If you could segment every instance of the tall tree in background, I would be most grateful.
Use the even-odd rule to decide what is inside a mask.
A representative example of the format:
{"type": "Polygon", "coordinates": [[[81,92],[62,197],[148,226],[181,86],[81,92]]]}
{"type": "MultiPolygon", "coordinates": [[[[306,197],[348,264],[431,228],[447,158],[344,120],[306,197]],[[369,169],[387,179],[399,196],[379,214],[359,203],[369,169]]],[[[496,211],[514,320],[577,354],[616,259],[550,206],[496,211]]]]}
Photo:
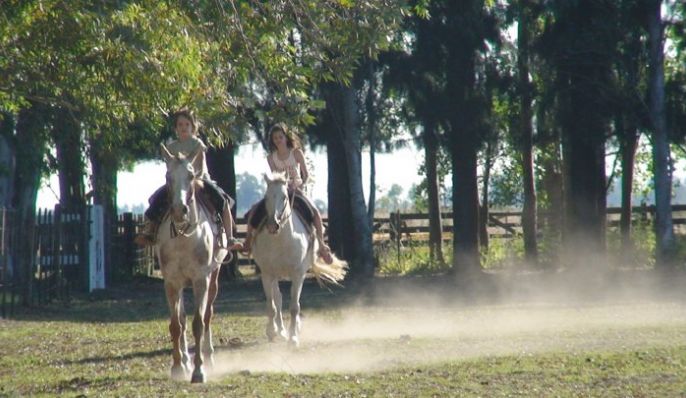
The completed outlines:
{"type": "Polygon", "coordinates": [[[484,109],[489,106],[477,88],[477,65],[479,53],[486,50],[486,38],[497,38],[494,21],[486,12],[484,1],[480,0],[439,2],[431,9],[433,18],[438,21],[444,21],[442,37],[446,47],[447,77],[446,90],[451,96],[449,100],[450,113],[446,125],[446,134],[452,165],[453,227],[454,231],[453,246],[453,268],[456,274],[469,274],[480,270],[479,239],[479,205],[477,179],[477,154],[482,138],[484,109]]]}
{"type": "MultiPolygon", "coordinates": [[[[209,174],[226,193],[236,200],[236,184],[235,163],[234,159],[235,149],[234,143],[230,141],[221,147],[209,147],[207,153],[207,165],[209,174]]],[[[232,254],[226,254],[232,256],[228,266],[223,267],[225,277],[230,280],[235,280],[238,276],[238,268],[237,257],[232,254]]],[[[235,219],[237,218],[235,202],[231,210],[235,219]]]]}
{"type": "Polygon", "coordinates": [[[377,103],[376,98],[378,94],[377,72],[378,66],[378,61],[372,60],[366,60],[364,67],[366,68],[366,78],[367,86],[364,94],[364,113],[366,125],[366,134],[369,145],[369,161],[370,167],[369,192],[367,206],[367,215],[370,225],[374,225],[374,217],[376,205],[376,151],[378,135],[377,132],[377,123],[379,118],[377,114],[377,103]]]}
{"type": "Polygon", "coordinates": [[[338,251],[346,259],[352,263],[351,271],[362,276],[372,276],[374,272],[373,252],[371,230],[366,208],[362,186],[361,153],[361,135],[358,116],[355,88],[337,83],[326,86],[324,97],[326,101],[329,121],[327,136],[327,155],[336,163],[329,163],[329,199],[330,231],[343,227],[342,230],[351,232],[346,240],[340,242],[336,239],[332,240],[333,249],[338,251]],[[341,212],[336,216],[341,218],[331,217],[336,212],[341,212]],[[349,212],[341,211],[347,208],[349,212]]]}
{"type": "Polygon", "coordinates": [[[525,258],[532,263],[536,263],[538,258],[537,239],[537,203],[534,173],[534,163],[532,113],[533,87],[529,76],[530,50],[531,34],[535,26],[535,18],[530,0],[520,0],[518,4],[518,12],[517,65],[518,85],[520,98],[519,109],[519,127],[518,131],[523,175],[523,198],[522,225],[524,238],[525,258]]]}
{"type": "Polygon", "coordinates": [[[646,73],[644,66],[648,63],[644,43],[647,22],[645,6],[647,2],[640,0],[627,0],[622,3],[619,22],[622,35],[619,45],[619,52],[615,65],[615,72],[618,82],[617,105],[613,107],[616,113],[614,122],[615,134],[619,143],[622,175],[621,176],[621,205],[620,228],[622,252],[630,257],[633,250],[633,245],[631,237],[633,180],[635,159],[640,135],[639,127],[645,124],[643,120],[647,113],[643,103],[645,91],[640,89],[645,86],[644,82],[646,73]]]}
{"type": "Polygon", "coordinates": [[[441,29],[439,20],[430,15],[413,15],[407,19],[405,29],[399,32],[399,42],[403,43],[408,34],[414,38],[411,46],[400,46],[400,50],[384,54],[383,59],[387,66],[385,82],[391,92],[398,92],[407,99],[407,109],[404,113],[408,126],[419,124],[420,143],[424,151],[425,184],[419,185],[426,193],[429,222],[429,251],[431,261],[444,262],[443,249],[442,220],[440,208],[440,199],[438,161],[441,144],[441,131],[447,113],[445,84],[446,80],[445,47],[440,38],[441,29]]]}
{"type": "Polygon", "coordinates": [[[60,194],[60,205],[70,209],[81,209],[86,203],[84,179],[85,173],[85,160],[83,156],[82,129],[81,123],[75,114],[66,109],[55,108],[52,113],[52,134],[56,150],[56,160],[59,180],[60,194]]]}
{"type": "Polygon", "coordinates": [[[13,187],[15,172],[14,170],[16,161],[14,152],[12,142],[14,136],[16,120],[13,114],[9,112],[3,112],[0,116],[0,170],[3,170],[0,173],[0,208],[10,208],[13,195],[13,187]]]}
{"type": "Polygon", "coordinates": [[[16,211],[16,221],[19,225],[17,240],[17,266],[16,271],[22,286],[27,287],[22,293],[24,303],[28,303],[32,293],[32,285],[26,281],[31,281],[35,254],[34,247],[35,205],[41,178],[46,168],[42,158],[47,148],[49,129],[45,116],[50,113],[45,106],[37,103],[31,103],[20,111],[17,118],[16,131],[12,144],[16,155],[16,173],[14,184],[12,206],[16,211]]]}
{"type": "MultiPolygon", "coordinates": [[[[605,223],[606,189],[605,166],[605,141],[608,134],[608,114],[603,110],[607,108],[609,94],[606,82],[612,82],[611,65],[614,58],[617,40],[616,24],[608,22],[608,18],[615,18],[617,12],[614,1],[600,1],[582,0],[577,2],[560,2],[552,5],[553,16],[548,18],[548,24],[542,38],[541,46],[544,57],[550,62],[555,72],[555,88],[558,100],[558,121],[562,130],[565,165],[566,225],[564,243],[570,255],[578,253],[580,246],[593,253],[603,253],[605,249],[605,223]]],[[[592,265],[587,261],[579,262],[570,257],[579,267],[592,265]]]]}
{"type": "Polygon", "coordinates": [[[672,265],[675,245],[671,209],[672,164],[668,138],[665,110],[664,55],[664,28],[662,18],[662,0],[648,0],[648,24],[650,55],[649,61],[650,69],[649,73],[650,117],[652,122],[654,183],[656,210],[655,232],[656,236],[656,263],[660,266],[672,265]]]}

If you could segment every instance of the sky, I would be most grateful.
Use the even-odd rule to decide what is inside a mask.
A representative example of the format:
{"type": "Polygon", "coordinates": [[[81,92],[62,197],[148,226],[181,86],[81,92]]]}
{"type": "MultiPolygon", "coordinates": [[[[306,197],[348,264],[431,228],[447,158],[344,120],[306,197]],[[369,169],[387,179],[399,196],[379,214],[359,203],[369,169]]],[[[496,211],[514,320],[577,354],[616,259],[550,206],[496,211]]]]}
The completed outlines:
{"type": "MultiPolygon", "coordinates": [[[[403,189],[403,196],[407,194],[413,184],[418,184],[421,180],[417,171],[424,156],[416,148],[403,148],[387,154],[381,153],[376,153],[376,170],[377,198],[385,194],[393,184],[399,184],[403,189]]],[[[162,161],[148,161],[137,164],[131,172],[122,171],[118,175],[118,193],[117,202],[120,207],[132,207],[139,204],[147,204],[148,197],[160,186],[164,183],[164,177],[165,169],[162,161]]],[[[246,172],[258,176],[261,182],[261,175],[269,170],[264,152],[258,143],[241,145],[235,161],[237,175],[246,172]]],[[[325,151],[306,151],[306,156],[312,159],[314,166],[310,173],[314,181],[311,197],[327,202],[327,178],[328,168],[325,151]]],[[[51,208],[58,202],[59,188],[58,178],[54,174],[48,181],[44,181],[38,196],[38,208],[51,208]]],[[[368,198],[369,186],[369,151],[362,151],[362,166],[365,197],[368,198]]]]}

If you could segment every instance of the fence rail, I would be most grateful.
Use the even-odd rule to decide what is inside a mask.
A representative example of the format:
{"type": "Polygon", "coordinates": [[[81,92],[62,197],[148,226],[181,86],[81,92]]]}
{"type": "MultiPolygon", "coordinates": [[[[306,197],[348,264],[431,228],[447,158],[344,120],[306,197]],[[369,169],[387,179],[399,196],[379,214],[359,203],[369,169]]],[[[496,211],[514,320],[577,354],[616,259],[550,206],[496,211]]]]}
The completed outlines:
{"type": "MultiPolygon", "coordinates": [[[[387,242],[393,242],[397,245],[404,244],[408,242],[423,242],[428,240],[429,226],[428,213],[403,213],[397,212],[382,216],[378,216],[373,219],[373,239],[376,244],[387,242]]],[[[488,229],[489,237],[499,239],[511,238],[522,233],[521,220],[521,212],[515,211],[491,211],[489,215],[488,229]]],[[[131,248],[130,243],[127,249],[117,251],[123,253],[131,253],[127,258],[135,260],[121,264],[131,272],[140,272],[150,275],[158,272],[159,267],[151,249],[131,248]]],[[[126,246],[126,242],[132,242],[133,237],[142,228],[143,222],[142,215],[134,215],[130,213],[125,213],[119,217],[119,234],[117,244],[126,246]]],[[[633,222],[643,221],[648,222],[654,218],[655,206],[638,206],[633,208],[633,222]]],[[[452,212],[442,212],[442,229],[445,241],[452,240],[453,225],[452,212]]],[[[686,205],[673,205],[674,225],[686,225],[686,205]]],[[[618,225],[621,208],[607,208],[607,227],[614,227],[618,225]]],[[[246,231],[246,219],[237,217],[237,237],[244,240],[246,231]]],[[[543,226],[554,213],[539,210],[539,228],[543,226]]],[[[237,254],[237,266],[243,266],[255,265],[252,259],[237,254]]],[[[322,217],[325,227],[328,223],[327,217],[322,217]]]]}

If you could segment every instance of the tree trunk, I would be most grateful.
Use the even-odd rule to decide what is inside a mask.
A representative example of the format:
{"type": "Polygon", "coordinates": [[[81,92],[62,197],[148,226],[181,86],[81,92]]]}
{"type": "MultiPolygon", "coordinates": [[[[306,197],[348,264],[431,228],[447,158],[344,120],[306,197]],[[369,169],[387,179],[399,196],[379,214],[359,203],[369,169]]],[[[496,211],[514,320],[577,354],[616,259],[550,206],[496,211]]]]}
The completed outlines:
{"type": "Polygon", "coordinates": [[[74,209],[81,208],[86,205],[84,180],[85,172],[85,163],[83,158],[82,131],[80,123],[70,111],[59,109],[54,113],[54,119],[53,136],[55,141],[58,166],[58,171],[60,190],[60,203],[63,208],[74,209]]]}
{"type": "MultiPolygon", "coordinates": [[[[604,179],[599,178],[600,173],[604,178],[604,138],[605,132],[597,126],[583,125],[574,125],[568,126],[566,141],[565,158],[568,177],[565,181],[567,185],[565,190],[566,198],[566,234],[564,235],[565,245],[569,259],[581,266],[592,265],[588,262],[578,263],[578,253],[583,252],[595,254],[602,254],[605,250],[605,232],[604,228],[605,210],[603,204],[605,200],[605,184],[604,179]],[[596,131],[595,139],[578,133],[580,131],[596,131]]],[[[577,102],[574,107],[579,107],[577,102]]]]}
{"type": "MultiPolygon", "coordinates": [[[[334,164],[332,169],[341,168],[341,164],[345,165],[347,180],[337,182],[347,185],[349,195],[342,197],[349,201],[350,219],[353,234],[354,244],[348,248],[344,248],[348,255],[344,257],[351,262],[351,272],[368,277],[373,276],[374,268],[372,238],[363,191],[361,167],[361,135],[358,118],[355,89],[337,84],[332,84],[326,98],[328,111],[331,115],[333,123],[329,135],[329,142],[333,144],[337,143],[341,146],[336,148],[328,144],[329,151],[342,151],[345,163],[334,164]]],[[[329,198],[331,198],[332,187],[329,185],[329,198]]],[[[329,214],[339,210],[330,208],[329,214]]]]}
{"type": "MultiPolygon", "coordinates": [[[[92,169],[92,184],[94,188],[93,197],[93,203],[102,206],[104,218],[104,263],[106,278],[109,283],[115,282],[115,275],[112,246],[112,238],[116,232],[118,211],[117,200],[117,184],[118,162],[117,156],[103,144],[102,138],[95,137],[90,140],[90,158],[92,169]]],[[[131,242],[126,242],[126,244],[134,244],[131,242]]],[[[115,264],[119,266],[123,264],[115,264]]]]}
{"type": "Polygon", "coordinates": [[[673,226],[671,210],[671,186],[672,182],[671,167],[672,167],[665,113],[663,31],[663,25],[661,15],[661,0],[651,0],[648,20],[650,48],[650,69],[649,73],[650,111],[653,130],[653,160],[656,214],[655,230],[656,236],[656,264],[663,267],[673,265],[675,247],[673,226]]]}
{"type": "Polygon", "coordinates": [[[529,79],[529,39],[531,27],[530,13],[526,0],[521,0],[520,5],[520,20],[518,26],[518,59],[517,64],[518,68],[520,95],[520,143],[522,152],[523,184],[523,198],[522,225],[524,238],[525,258],[530,263],[535,264],[538,258],[537,239],[537,203],[534,174],[533,143],[532,114],[532,88],[529,79]]]}
{"type": "Polygon", "coordinates": [[[480,228],[480,246],[487,251],[489,246],[488,222],[489,216],[489,194],[490,172],[492,165],[493,150],[491,142],[487,142],[485,152],[483,181],[482,182],[482,197],[480,209],[480,216],[479,220],[480,228]]]}
{"type": "MultiPolygon", "coordinates": [[[[209,147],[206,156],[208,171],[212,179],[215,180],[220,187],[235,200],[236,196],[236,187],[235,160],[234,156],[235,148],[232,142],[227,142],[222,148],[209,147]]],[[[231,261],[223,268],[222,279],[227,280],[234,280],[238,278],[239,274],[237,256],[234,254],[231,261]]],[[[237,216],[235,203],[231,210],[235,220],[237,216]]]]}
{"type": "Polygon", "coordinates": [[[617,132],[620,140],[621,160],[622,175],[621,194],[621,212],[620,219],[621,249],[622,253],[631,253],[633,248],[631,236],[633,175],[634,171],[635,155],[638,143],[638,136],[636,126],[626,126],[624,123],[624,118],[620,115],[617,125],[617,132]]]}
{"type": "Polygon", "coordinates": [[[374,222],[376,189],[376,166],[375,162],[376,144],[376,126],[377,118],[374,98],[375,76],[375,65],[373,61],[368,61],[369,68],[368,75],[369,86],[365,103],[368,123],[367,124],[370,155],[370,172],[369,195],[367,209],[369,222],[373,229],[374,222]]]}
{"type": "Polygon", "coordinates": [[[453,246],[453,269],[457,275],[468,275],[480,271],[479,240],[479,208],[477,178],[477,151],[474,145],[464,141],[451,144],[452,170],[453,218],[454,231],[453,246]]]}
{"type": "Polygon", "coordinates": [[[436,261],[442,264],[445,262],[442,249],[442,243],[443,239],[442,230],[442,221],[439,196],[439,188],[437,167],[438,140],[436,135],[435,126],[432,121],[425,121],[424,132],[422,135],[425,151],[426,174],[428,197],[429,229],[429,239],[430,261],[436,261]]]}
{"type": "Polygon", "coordinates": [[[333,125],[328,122],[325,126],[327,133],[328,195],[328,236],[331,249],[340,257],[347,260],[353,259],[352,249],[355,244],[354,234],[349,197],[348,172],[346,168],[341,166],[345,161],[345,155],[342,149],[343,144],[338,134],[332,133],[333,125]]]}
{"type": "Polygon", "coordinates": [[[47,111],[44,107],[33,104],[19,112],[18,121],[17,119],[15,149],[17,164],[13,199],[12,203],[16,211],[19,228],[16,251],[16,269],[19,282],[22,287],[22,300],[25,305],[30,304],[33,291],[32,285],[35,255],[34,238],[37,193],[40,186],[41,174],[47,139],[46,128],[44,117],[47,111]]]}
{"type": "MultiPolygon", "coordinates": [[[[546,229],[545,234],[552,244],[547,245],[550,249],[557,248],[563,227],[564,201],[564,185],[562,157],[560,151],[560,143],[559,130],[556,129],[546,133],[547,105],[542,101],[538,103],[536,112],[537,130],[539,135],[548,138],[543,147],[542,154],[540,161],[542,165],[542,187],[545,193],[547,199],[546,218],[545,216],[546,229]]],[[[552,257],[557,257],[554,253],[552,257]]]]}
{"type": "MultiPolygon", "coordinates": [[[[567,263],[578,269],[606,266],[605,227],[606,188],[605,165],[605,139],[609,131],[609,115],[601,110],[608,106],[602,87],[598,83],[611,78],[613,57],[606,52],[615,49],[608,42],[598,43],[592,42],[594,36],[590,33],[583,36],[584,42],[577,42],[565,51],[569,59],[558,64],[557,82],[559,89],[559,108],[565,159],[565,188],[566,226],[563,238],[567,263]],[[592,56],[577,54],[578,48],[595,48],[600,53],[592,56]],[[579,253],[588,253],[588,257],[580,259],[579,253]]],[[[599,33],[599,23],[606,9],[590,3],[574,4],[566,21],[569,33],[580,29],[599,33]]]]}
{"type": "Polygon", "coordinates": [[[11,207],[15,170],[15,162],[16,162],[14,150],[11,144],[11,140],[14,136],[15,124],[15,118],[11,113],[3,112],[0,116],[0,193],[0,208],[7,208],[11,207]]]}

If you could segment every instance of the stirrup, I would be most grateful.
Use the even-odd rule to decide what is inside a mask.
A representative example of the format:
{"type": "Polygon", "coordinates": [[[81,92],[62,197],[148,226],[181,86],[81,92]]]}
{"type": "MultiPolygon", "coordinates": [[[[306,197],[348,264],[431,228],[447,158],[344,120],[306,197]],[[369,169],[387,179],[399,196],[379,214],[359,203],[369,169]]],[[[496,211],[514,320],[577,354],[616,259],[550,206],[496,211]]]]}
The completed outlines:
{"type": "Polygon", "coordinates": [[[238,251],[244,256],[248,256],[251,254],[252,248],[252,242],[250,242],[246,239],[243,243],[243,247],[238,251]]]}

